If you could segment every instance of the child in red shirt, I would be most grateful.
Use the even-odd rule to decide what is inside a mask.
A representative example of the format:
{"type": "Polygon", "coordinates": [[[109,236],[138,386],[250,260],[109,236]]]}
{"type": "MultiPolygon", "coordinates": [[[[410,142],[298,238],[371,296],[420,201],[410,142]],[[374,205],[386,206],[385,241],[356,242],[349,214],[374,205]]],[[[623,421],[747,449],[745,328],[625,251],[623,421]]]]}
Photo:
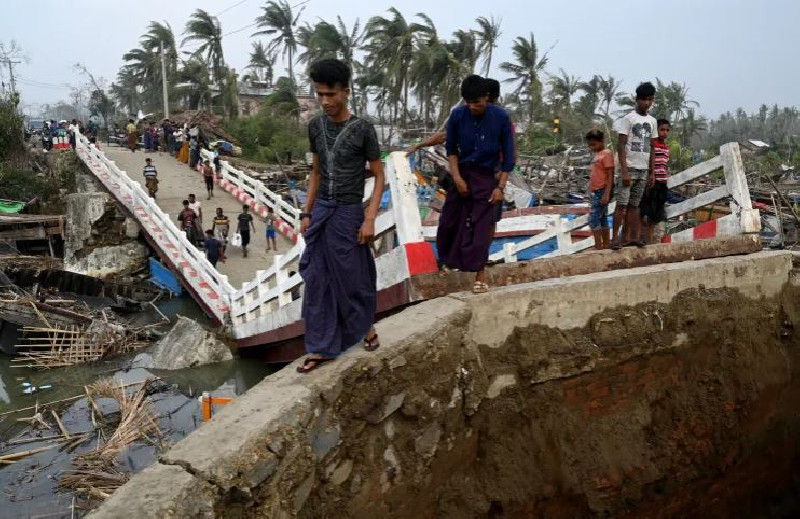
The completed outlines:
{"type": "Polygon", "coordinates": [[[665,207],[668,192],[667,181],[669,177],[668,163],[670,156],[670,150],[667,141],[671,128],[669,120],[664,119],[658,119],[657,124],[658,137],[654,141],[654,155],[653,172],[655,181],[652,187],[648,188],[641,202],[640,209],[645,235],[645,240],[647,244],[655,243],[654,237],[656,224],[666,221],[665,207]]]}
{"type": "Polygon", "coordinates": [[[610,232],[608,222],[608,205],[612,194],[615,163],[612,152],[605,147],[603,132],[596,129],[588,132],[585,138],[589,147],[595,154],[591,166],[589,185],[590,197],[590,204],[589,225],[595,240],[595,248],[599,250],[609,248],[610,242],[610,232]]]}

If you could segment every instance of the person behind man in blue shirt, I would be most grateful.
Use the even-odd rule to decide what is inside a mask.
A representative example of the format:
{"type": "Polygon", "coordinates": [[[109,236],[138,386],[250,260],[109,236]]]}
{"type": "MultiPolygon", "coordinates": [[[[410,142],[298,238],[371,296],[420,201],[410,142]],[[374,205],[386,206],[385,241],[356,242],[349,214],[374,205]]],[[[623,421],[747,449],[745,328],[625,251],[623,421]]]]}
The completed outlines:
{"type": "Polygon", "coordinates": [[[437,233],[437,248],[440,262],[446,267],[477,273],[472,292],[479,293],[487,291],[485,267],[488,257],[494,223],[493,209],[495,204],[502,203],[509,174],[513,169],[515,153],[511,121],[505,110],[488,102],[487,82],[479,76],[471,75],[464,79],[461,86],[461,94],[466,104],[453,110],[448,121],[446,145],[453,185],[449,188],[439,221],[437,233]]]}

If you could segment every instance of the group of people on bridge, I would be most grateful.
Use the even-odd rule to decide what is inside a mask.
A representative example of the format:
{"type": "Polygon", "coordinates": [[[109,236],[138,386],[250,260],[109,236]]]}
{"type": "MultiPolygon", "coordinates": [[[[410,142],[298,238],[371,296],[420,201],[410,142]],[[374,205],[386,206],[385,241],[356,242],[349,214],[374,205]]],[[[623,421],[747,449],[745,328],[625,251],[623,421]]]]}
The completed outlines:
{"type": "MultiPolygon", "coordinates": [[[[380,347],[374,324],[377,298],[375,261],[368,244],[373,239],[382,190],[376,187],[365,207],[362,203],[365,183],[365,161],[378,186],[384,186],[384,173],[376,131],[368,121],[349,113],[350,71],[346,64],[333,58],[314,62],[309,71],[319,101],[324,113],[311,120],[307,131],[313,160],[306,205],[299,218],[306,245],[298,270],[306,286],[301,310],[306,329],[305,342],[308,355],[297,369],[306,374],[360,341],[370,351],[380,347]]],[[[471,74],[461,84],[462,105],[453,109],[443,131],[411,149],[445,143],[449,166],[447,193],[438,224],[436,241],[440,267],[476,273],[473,292],[482,293],[489,289],[485,270],[496,226],[502,215],[503,194],[516,160],[515,129],[508,112],[498,105],[499,82],[471,74]]],[[[590,178],[591,210],[589,222],[598,248],[640,246],[653,239],[653,226],[665,218],[669,122],[655,119],[648,114],[656,92],[652,83],[643,83],[636,89],[636,108],[618,122],[620,178],[614,186],[614,155],[606,149],[604,132],[593,128],[585,138],[594,155],[590,178]],[[616,193],[617,207],[610,236],[607,208],[616,193]]]]}

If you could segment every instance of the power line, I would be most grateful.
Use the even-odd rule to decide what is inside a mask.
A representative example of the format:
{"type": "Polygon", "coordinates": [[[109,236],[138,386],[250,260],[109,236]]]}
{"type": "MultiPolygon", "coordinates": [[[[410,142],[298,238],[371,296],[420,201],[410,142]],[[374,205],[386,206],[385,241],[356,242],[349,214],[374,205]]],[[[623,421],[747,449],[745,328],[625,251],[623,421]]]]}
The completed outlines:
{"type": "Polygon", "coordinates": [[[242,0],[237,3],[230,6],[217,13],[215,16],[219,17],[220,16],[226,12],[244,3],[249,0],[242,0]]]}

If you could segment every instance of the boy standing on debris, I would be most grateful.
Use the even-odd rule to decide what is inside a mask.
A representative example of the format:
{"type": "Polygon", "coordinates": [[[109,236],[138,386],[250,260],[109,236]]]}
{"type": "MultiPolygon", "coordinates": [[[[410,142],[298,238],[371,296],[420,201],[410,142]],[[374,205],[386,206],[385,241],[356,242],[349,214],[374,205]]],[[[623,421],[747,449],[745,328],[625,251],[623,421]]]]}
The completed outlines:
{"type": "Polygon", "coordinates": [[[375,186],[384,186],[384,174],[376,131],[371,123],[350,113],[348,106],[351,72],[347,64],[335,59],[326,59],[314,63],[309,70],[319,102],[325,112],[309,122],[309,138],[313,161],[305,210],[301,215],[301,231],[305,237],[306,247],[300,262],[299,272],[305,282],[302,312],[306,327],[305,344],[308,355],[297,370],[304,374],[339,356],[344,349],[364,339],[364,348],[371,351],[380,346],[373,325],[377,300],[377,276],[374,258],[369,245],[375,235],[375,222],[383,190],[375,188],[365,210],[362,204],[365,187],[365,162],[375,177],[375,186]]]}
{"type": "Polygon", "coordinates": [[[243,253],[243,257],[247,257],[247,246],[250,242],[251,237],[250,233],[251,227],[253,232],[255,232],[253,217],[249,212],[249,205],[243,205],[243,211],[237,216],[237,231],[241,237],[241,245],[243,253]]]}
{"type": "Polygon", "coordinates": [[[617,207],[614,214],[612,249],[618,249],[630,245],[642,246],[646,244],[640,238],[640,225],[639,208],[645,189],[654,183],[653,171],[654,145],[657,134],[657,119],[647,114],[653,103],[656,90],[652,83],[646,82],[639,85],[636,90],[636,108],[618,122],[617,129],[618,135],[618,151],[621,175],[616,191],[617,207]]]}
{"type": "Polygon", "coordinates": [[[143,169],[143,175],[145,179],[145,185],[151,198],[155,199],[158,188],[157,170],[156,169],[152,162],[151,158],[145,158],[146,164],[143,169]]]}
{"type": "Polygon", "coordinates": [[[599,250],[609,248],[608,206],[612,190],[615,164],[612,152],[605,147],[603,131],[595,129],[588,132],[585,138],[589,147],[595,154],[592,162],[589,182],[590,202],[589,225],[595,240],[595,248],[599,250]]]}
{"type": "Polygon", "coordinates": [[[666,141],[669,135],[671,127],[670,122],[665,119],[658,119],[657,124],[658,136],[653,145],[653,170],[655,182],[647,191],[643,198],[641,206],[642,221],[645,231],[645,239],[648,244],[655,243],[654,237],[656,224],[666,221],[665,207],[668,192],[667,183],[669,176],[668,166],[670,155],[670,148],[666,141]]]}

